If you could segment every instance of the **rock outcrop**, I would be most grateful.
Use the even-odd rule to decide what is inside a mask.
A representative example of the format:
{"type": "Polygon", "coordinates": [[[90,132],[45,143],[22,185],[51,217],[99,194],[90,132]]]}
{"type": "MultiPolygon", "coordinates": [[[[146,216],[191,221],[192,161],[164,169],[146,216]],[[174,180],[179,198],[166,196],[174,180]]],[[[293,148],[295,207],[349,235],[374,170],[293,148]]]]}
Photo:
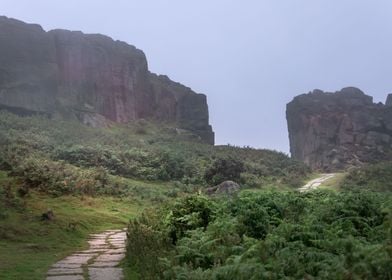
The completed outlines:
{"type": "Polygon", "coordinates": [[[62,30],[44,31],[39,25],[26,23],[5,17],[0,17],[0,108],[23,114],[36,113],[47,115],[54,118],[77,119],[86,124],[93,126],[103,126],[111,122],[123,123],[139,119],[148,119],[172,123],[180,128],[188,130],[198,135],[207,143],[214,144],[214,134],[209,124],[208,107],[205,95],[195,93],[189,88],[174,82],[165,76],[159,76],[149,72],[146,58],[143,52],[126,43],[113,40],[107,36],[62,30]]]}
{"type": "Polygon", "coordinates": [[[392,112],[391,101],[387,101],[387,105],[373,103],[373,98],[364,94],[361,90],[354,88],[345,88],[338,92],[330,93],[318,90],[295,97],[287,106],[286,115],[288,124],[290,147],[292,157],[304,162],[314,169],[332,171],[376,161],[392,159],[392,112]]]}
{"type": "Polygon", "coordinates": [[[206,194],[211,195],[221,195],[223,194],[228,195],[232,195],[240,191],[241,188],[239,184],[233,181],[232,181],[228,180],[230,181],[225,181],[216,186],[207,188],[206,190],[206,194]]]}
{"type": "Polygon", "coordinates": [[[388,94],[385,105],[388,106],[392,106],[392,94],[388,94]]]}

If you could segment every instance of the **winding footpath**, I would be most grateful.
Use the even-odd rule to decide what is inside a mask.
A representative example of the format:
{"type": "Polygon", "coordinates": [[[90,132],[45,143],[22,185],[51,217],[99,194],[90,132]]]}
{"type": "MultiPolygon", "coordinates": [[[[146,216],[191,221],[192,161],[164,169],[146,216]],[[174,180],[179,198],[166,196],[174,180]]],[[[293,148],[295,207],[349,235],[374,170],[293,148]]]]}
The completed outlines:
{"type": "MultiPolygon", "coordinates": [[[[122,280],[124,277],[122,268],[117,267],[125,257],[126,247],[126,232],[124,228],[123,230],[109,230],[99,234],[92,234],[88,242],[90,245],[89,249],[75,253],[54,264],[47,273],[46,280],[122,280]]],[[[312,180],[302,187],[298,189],[301,193],[317,189],[324,182],[336,176],[335,172],[328,174],[322,174],[322,176],[312,180]]]]}
{"type": "Polygon", "coordinates": [[[124,278],[122,268],[117,267],[124,258],[125,256],[126,234],[125,230],[112,230],[106,231],[100,234],[92,234],[88,242],[90,245],[89,249],[77,252],[54,264],[47,273],[46,280],[120,280],[124,278]]]}
{"type": "Polygon", "coordinates": [[[338,174],[334,173],[331,173],[327,174],[323,174],[319,177],[315,179],[312,180],[305,185],[298,189],[298,191],[303,192],[305,192],[317,189],[323,183],[328,180],[336,176],[338,174]]]}

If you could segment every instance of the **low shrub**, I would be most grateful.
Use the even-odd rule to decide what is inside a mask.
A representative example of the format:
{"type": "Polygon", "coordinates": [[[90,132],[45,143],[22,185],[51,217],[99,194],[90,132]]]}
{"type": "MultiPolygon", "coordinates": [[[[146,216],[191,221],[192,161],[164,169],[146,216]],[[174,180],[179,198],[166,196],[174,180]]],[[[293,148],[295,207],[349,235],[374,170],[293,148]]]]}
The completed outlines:
{"type": "Polygon", "coordinates": [[[341,184],[342,189],[364,189],[376,191],[392,191],[392,162],[383,162],[381,163],[368,165],[358,168],[354,168],[350,171],[341,184]]]}
{"type": "MultiPolygon", "coordinates": [[[[150,232],[146,235],[150,240],[155,233],[159,239],[154,247],[166,246],[172,233],[170,225],[180,229],[175,244],[166,247],[164,254],[159,254],[155,259],[159,272],[145,268],[141,260],[134,268],[145,275],[144,279],[221,279],[389,279],[392,274],[392,196],[388,194],[381,194],[364,191],[339,193],[323,191],[317,191],[309,193],[279,192],[242,192],[228,201],[224,199],[213,200],[203,197],[190,197],[151,212],[160,226],[152,225],[148,220],[140,221],[150,232]],[[209,218],[207,224],[202,224],[200,219],[192,218],[194,213],[201,213],[197,209],[200,202],[204,210],[206,205],[213,205],[213,219],[209,218]]],[[[135,262],[139,254],[137,248],[129,248],[129,262],[135,262]]],[[[139,233],[138,239],[143,239],[143,233],[139,233]]],[[[130,237],[137,231],[129,231],[130,237]]]]}

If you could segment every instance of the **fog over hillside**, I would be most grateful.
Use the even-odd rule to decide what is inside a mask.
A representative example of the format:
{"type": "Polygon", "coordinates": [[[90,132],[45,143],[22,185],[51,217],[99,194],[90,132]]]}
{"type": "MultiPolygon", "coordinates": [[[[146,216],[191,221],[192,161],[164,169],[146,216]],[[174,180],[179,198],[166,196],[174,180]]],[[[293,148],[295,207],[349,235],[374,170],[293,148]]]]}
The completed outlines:
{"type": "Polygon", "coordinates": [[[216,135],[216,144],[250,145],[289,152],[285,114],[285,106],[294,96],[319,88],[326,91],[336,91],[347,86],[354,86],[373,96],[375,101],[384,101],[388,93],[392,92],[389,64],[392,60],[392,2],[388,0],[371,1],[359,0],[331,1],[326,0],[268,1],[201,0],[197,1],[163,0],[129,1],[121,0],[113,1],[71,0],[64,2],[44,0],[2,0],[0,14],[28,22],[41,24],[45,30],[60,28],[82,31],[88,33],[101,33],[134,45],[146,53],[151,71],[163,74],[190,87],[197,92],[207,94],[211,119],[216,135]]]}

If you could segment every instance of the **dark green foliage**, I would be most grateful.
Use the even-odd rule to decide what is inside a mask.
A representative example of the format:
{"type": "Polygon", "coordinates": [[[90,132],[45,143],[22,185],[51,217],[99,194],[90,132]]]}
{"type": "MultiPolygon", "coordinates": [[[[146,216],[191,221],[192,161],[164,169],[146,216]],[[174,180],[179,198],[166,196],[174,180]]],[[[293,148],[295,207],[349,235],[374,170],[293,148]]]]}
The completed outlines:
{"type": "Polygon", "coordinates": [[[206,171],[204,176],[207,183],[211,185],[216,185],[222,183],[223,181],[230,180],[239,182],[241,173],[244,172],[244,164],[242,161],[238,160],[233,157],[228,157],[226,158],[219,158],[215,160],[212,164],[206,171]]]}
{"type": "Polygon", "coordinates": [[[155,213],[147,210],[139,219],[131,221],[128,230],[129,233],[127,241],[127,250],[128,258],[130,261],[129,265],[136,268],[141,267],[145,268],[139,272],[140,279],[154,279],[161,278],[163,272],[162,268],[159,264],[160,260],[158,256],[162,256],[166,254],[172,246],[172,242],[168,236],[160,216],[155,213]],[[134,257],[134,252],[138,252],[137,257],[134,257]]]}
{"type": "Polygon", "coordinates": [[[37,158],[27,158],[25,160],[12,170],[12,175],[17,176],[22,180],[22,187],[36,189],[56,196],[75,193],[92,195],[105,193],[105,188],[109,182],[109,178],[105,169],[101,168],[85,170],[81,170],[63,162],[55,162],[48,160],[37,158]]]}
{"type": "MultiPolygon", "coordinates": [[[[214,185],[226,180],[234,180],[246,187],[260,188],[274,186],[284,187],[301,185],[310,171],[303,164],[292,160],[285,154],[266,150],[228,146],[213,147],[174,133],[176,129],[164,124],[159,125],[144,121],[100,129],[87,127],[79,123],[49,120],[43,117],[18,117],[12,114],[0,112],[0,170],[9,170],[23,177],[28,184],[43,191],[51,189],[55,193],[54,189],[58,188],[57,194],[74,192],[79,193],[90,193],[90,187],[79,188],[72,186],[64,186],[61,182],[66,181],[67,177],[72,177],[72,181],[79,181],[95,174],[97,170],[104,170],[110,175],[139,180],[165,182],[176,181],[182,184],[189,191],[197,187],[214,185]],[[53,174],[53,178],[44,178],[44,168],[53,174]],[[33,179],[28,182],[29,171],[33,179]],[[29,163],[24,163],[26,158],[29,163]]],[[[110,179],[108,183],[97,182],[97,193],[121,193],[110,179]]]]}
{"type": "Polygon", "coordinates": [[[22,213],[25,209],[25,204],[18,194],[14,189],[12,184],[5,172],[0,172],[0,221],[7,218],[9,210],[14,209],[22,213]]]}
{"type": "MultiPolygon", "coordinates": [[[[211,202],[215,209],[214,219],[210,220],[207,226],[200,223],[188,228],[185,226],[174,247],[168,247],[164,254],[155,251],[160,274],[148,273],[141,262],[135,267],[151,278],[167,279],[342,279],[392,279],[392,196],[388,194],[379,194],[362,191],[337,193],[320,191],[305,194],[290,192],[244,192],[229,201],[220,200],[211,202]]],[[[176,203],[154,212],[157,220],[165,220],[168,212],[176,210],[176,220],[189,220],[189,205],[185,198],[176,203]]],[[[159,227],[152,225],[146,220],[140,221],[145,227],[154,229],[159,236],[170,237],[170,231],[163,221],[159,227]]],[[[138,251],[129,250],[129,256],[133,263],[138,259],[138,251]]],[[[139,232],[130,229],[130,236],[139,232]]],[[[194,201],[195,197],[191,197],[188,201],[194,201]]],[[[201,197],[205,206],[205,197],[201,197]]]]}
{"type": "Polygon", "coordinates": [[[171,239],[174,245],[177,241],[177,240],[183,237],[187,231],[192,230],[199,228],[206,228],[213,219],[214,215],[214,204],[207,198],[203,196],[198,195],[196,196],[190,196],[183,199],[179,199],[174,202],[173,205],[170,205],[170,209],[165,217],[166,227],[168,230],[171,239]]]}
{"type": "Polygon", "coordinates": [[[377,163],[379,164],[368,165],[361,168],[356,168],[351,170],[345,178],[342,184],[342,188],[349,189],[359,189],[357,188],[379,191],[392,191],[392,162],[377,163]]]}

